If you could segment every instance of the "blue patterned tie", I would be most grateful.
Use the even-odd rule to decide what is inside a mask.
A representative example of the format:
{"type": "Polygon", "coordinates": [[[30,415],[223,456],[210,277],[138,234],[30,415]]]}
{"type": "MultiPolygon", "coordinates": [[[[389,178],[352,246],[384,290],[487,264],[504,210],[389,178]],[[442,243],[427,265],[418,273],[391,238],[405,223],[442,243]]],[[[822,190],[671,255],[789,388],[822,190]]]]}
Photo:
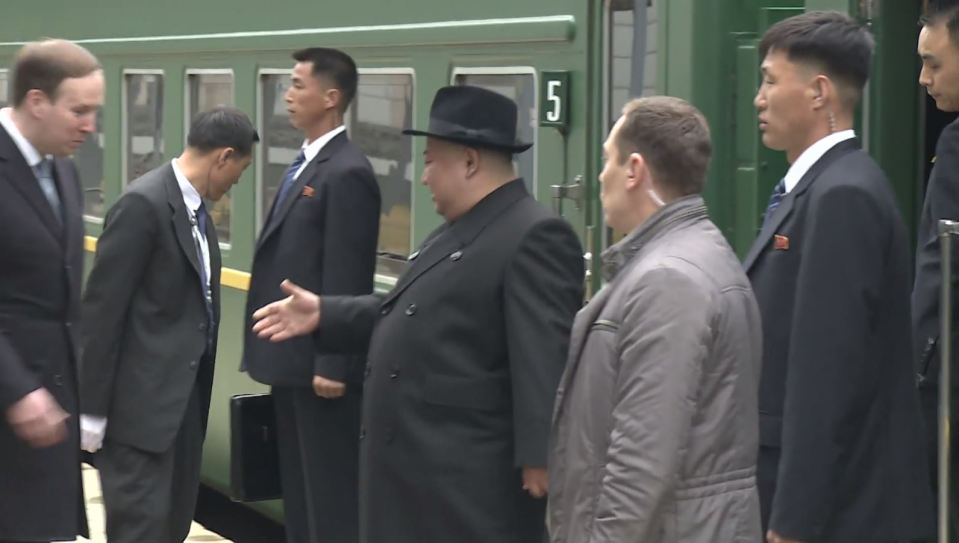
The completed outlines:
{"type": "Polygon", "coordinates": [[[58,221],[62,224],[62,212],[60,199],[54,181],[52,171],[52,161],[45,158],[33,168],[41,189],[50,205],[54,214],[58,221]]]}
{"type": "Polygon", "coordinates": [[[778,182],[770,196],[764,216],[763,225],[764,227],[780,204],[786,193],[785,188],[785,179],[783,178],[778,182]]]}
{"type": "Polygon", "coordinates": [[[296,173],[305,160],[305,155],[303,150],[301,149],[285,173],[281,184],[274,202],[271,214],[271,218],[282,204],[290,189],[294,185],[296,173]]]}
{"type": "Polygon", "coordinates": [[[207,233],[207,225],[209,216],[202,201],[195,212],[198,228],[202,236],[195,239],[201,282],[201,287],[204,297],[206,310],[208,319],[207,334],[207,344],[208,352],[212,347],[214,320],[212,293],[207,272],[204,255],[200,245],[207,233]]]}

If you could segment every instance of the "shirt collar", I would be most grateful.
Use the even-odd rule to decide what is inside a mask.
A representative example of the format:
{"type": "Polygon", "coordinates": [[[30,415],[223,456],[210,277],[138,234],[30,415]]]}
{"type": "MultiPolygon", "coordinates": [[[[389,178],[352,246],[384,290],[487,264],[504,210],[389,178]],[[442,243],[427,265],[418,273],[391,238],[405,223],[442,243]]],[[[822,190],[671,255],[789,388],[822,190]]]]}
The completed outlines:
{"type": "Polygon", "coordinates": [[[328,143],[335,137],[346,130],[345,125],[340,125],[340,126],[330,131],[311,142],[304,141],[302,147],[305,158],[305,164],[309,163],[317,156],[324,146],[328,143]]]}
{"type": "Polygon", "coordinates": [[[0,123],[11,137],[23,156],[30,168],[34,168],[40,163],[43,158],[34,146],[29,142],[16,125],[12,118],[12,108],[4,108],[0,110],[0,123]]]}
{"type": "Polygon", "coordinates": [[[792,191],[807,172],[822,156],[836,145],[842,142],[856,137],[855,132],[851,129],[830,134],[822,138],[802,152],[798,158],[791,165],[784,178],[784,182],[785,192],[788,193],[792,191]]]}
{"type": "Polygon", "coordinates": [[[199,207],[202,202],[200,195],[196,189],[183,173],[178,164],[176,159],[172,159],[171,163],[177,182],[182,194],[184,203],[192,217],[199,207]]]}

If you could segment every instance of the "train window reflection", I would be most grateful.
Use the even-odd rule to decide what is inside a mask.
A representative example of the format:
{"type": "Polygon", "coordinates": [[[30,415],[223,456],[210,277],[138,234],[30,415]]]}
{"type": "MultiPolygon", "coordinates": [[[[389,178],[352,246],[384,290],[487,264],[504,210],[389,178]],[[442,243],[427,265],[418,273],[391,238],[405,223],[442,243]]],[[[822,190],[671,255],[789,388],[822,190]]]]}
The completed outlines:
{"type": "Polygon", "coordinates": [[[258,109],[259,133],[262,142],[257,146],[259,150],[257,195],[258,199],[258,230],[262,230],[262,225],[268,215],[274,199],[285,172],[300,150],[303,140],[302,134],[290,124],[283,96],[290,85],[289,70],[260,73],[260,88],[258,109]]]}
{"type": "Polygon", "coordinates": [[[410,249],[411,229],[411,191],[413,179],[412,139],[401,134],[402,130],[411,127],[413,91],[413,74],[380,73],[360,72],[357,95],[346,116],[350,136],[370,160],[380,187],[381,197],[381,216],[378,243],[377,274],[396,279],[403,272],[410,249]]]}
{"type": "Polygon", "coordinates": [[[659,20],[655,2],[651,0],[610,0],[609,4],[608,71],[609,79],[608,83],[609,125],[613,125],[620,115],[621,109],[630,98],[656,94],[657,40],[658,24],[659,20]]]}
{"type": "Polygon", "coordinates": [[[157,167],[164,161],[163,119],[163,73],[129,73],[124,73],[124,129],[125,165],[124,182],[128,183],[147,172],[157,167]]]}
{"type": "Polygon", "coordinates": [[[9,87],[9,78],[7,70],[0,70],[0,107],[5,107],[8,105],[10,88],[9,87]]]}
{"type": "Polygon", "coordinates": [[[97,222],[101,221],[104,215],[105,208],[104,193],[104,148],[105,140],[103,130],[103,109],[97,111],[95,131],[89,135],[76,151],[73,158],[79,172],[84,194],[84,216],[88,221],[97,222]]]}

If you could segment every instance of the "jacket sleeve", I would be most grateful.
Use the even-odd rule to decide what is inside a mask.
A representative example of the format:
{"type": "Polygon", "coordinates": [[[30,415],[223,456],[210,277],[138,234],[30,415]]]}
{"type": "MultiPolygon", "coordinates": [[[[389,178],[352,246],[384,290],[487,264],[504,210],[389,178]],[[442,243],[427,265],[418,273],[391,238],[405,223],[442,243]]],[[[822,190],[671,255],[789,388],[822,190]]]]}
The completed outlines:
{"type": "Polygon", "coordinates": [[[606,463],[602,478],[589,543],[657,540],[659,534],[652,533],[666,497],[672,490],[682,457],[682,448],[688,438],[701,373],[711,335],[711,313],[708,309],[710,302],[700,288],[685,274],[669,268],[659,268],[645,273],[626,297],[625,313],[617,335],[616,349],[619,354],[619,370],[613,388],[612,425],[606,463]]]}
{"type": "Polygon", "coordinates": [[[512,384],[515,454],[516,467],[545,467],[551,416],[556,392],[566,361],[570,331],[575,314],[582,305],[584,269],[581,247],[571,227],[563,219],[555,218],[540,223],[529,232],[521,243],[506,273],[504,288],[505,326],[512,384]]]}
{"type": "Polygon", "coordinates": [[[148,266],[154,247],[157,229],[156,216],[152,205],[140,194],[128,192],[121,197],[106,215],[103,231],[98,241],[94,263],[87,280],[82,303],[82,332],[81,337],[82,353],[79,375],[80,403],[83,415],[107,416],[111,404],[120,348],[123,338],[128,311],[136,291],[148,266]]]}
{"type": "Polygon", "coordinates": [[[321,315],[319,325],[313,336],[318,350],[331,353],[362,354],[368,349],[370,339],[379,314],[378,311],[383,297],[379,293],[360,296],[321,296],[321,315]]]}
{"type": "Polygon", "coordinates": [[[835,486],[852,455],[857,423],[863,409],[875,396],[877,368],[871,366],[867,350],[872,307],[883,293],[880,281],[886,265],[885,249],[892,236],[889,227],[892,217],[883,214],[876,200],[862,188],[847,185],[831,188],[810,202],[806,236],[799,248],[803,255],[796,281],[795,306],[785,386],[781,456],[769,527],[783,537],[804,541],[819,541],[827,520],[837,507],[835,486]]]}
{"type": "MultiPolygon", "coordinates": [[[[939,294],[941,286],[941,251],[938,233],[938,221],[942,219],[959,220],[959,122],[953,122],[944,129],[939,138],[936,148],[936,163],[929,181],[925,198],[927,203],[924,207],[917,248],[917,267],[915,279],[913,317],[929,323],[936,322],[935,328],[924,327],[916,330],[914,340],[919,343],[920,366],[918,372],[938,383],[938,348],[926,352],[922,350],[927,340],[939,338],[939,294]],[[933,319],[922,318],[930,314],[934,315],[933,319]],[[930,363],[934,357],[936,363],[930,363]],[[923,294],[917,297],[915,293],[923,294]]],[[[953,244],[953,270],[959,270],[959,244],[953,244]]],[[[953,273],[953,293],[959,293],[959,273],[953,273]]],[[[953,319],[959,318],[959,303],[953,303],[953,319]]]]}
{"type": "Polygon", "coordinates": [[[0,330],[0,413],[4,412],[9,407],[31,392],[41,387],[40,377],[26,367],[26,363],[18,353],[4,331],[0,330]]]}
{"type": "MultiPolygon", "coordinates": [[[[361,295],[371,293],[373,289],[380,211],[380,197],[378,185],[371,169],[365,165],[350,169],[332,179],[327,187],[323,247],[323,271],[321,295],[361,295]]],[[[314,360],[314,374],[337,381],[345,381],[350,363],[356,363],[355,357],[328,353],[318,353],[314,360]]]]}

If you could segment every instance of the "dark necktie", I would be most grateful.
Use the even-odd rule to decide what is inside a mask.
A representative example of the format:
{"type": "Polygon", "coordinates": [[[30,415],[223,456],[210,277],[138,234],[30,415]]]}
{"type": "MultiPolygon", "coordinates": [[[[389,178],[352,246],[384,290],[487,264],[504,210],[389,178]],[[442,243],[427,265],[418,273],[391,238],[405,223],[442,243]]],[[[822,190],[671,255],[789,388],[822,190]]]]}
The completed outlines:
{"type": "Polygon", "coordinates": [[[214,318],[212,294],[209,278],[207,273],[204,255],[200,245],[207,234],[207,227],[209,216],[205,208],[205,205],[201,202],[195,213],[198,228],[202,236],[195,238],[195,243],[200,273],[201,287],[204,297],[206,310],[208,319],[207,328],[207,347],[208,353],[212,346],[214,323],[214,318]]]}
{"type": "Polygon", "coordinates": [[[303,150],[301,149],[285,173],[273,205],[270,219],[274,215],[282,204],[292,186],[294,185],[297,172],[305,160],[305,155],[303,150]]]}
{"type": "Polygon", "coordinates": [[[774,212],[780,204],[786,193],[785,188],[785,179],[783,178],[775,186],[768,202],[766,211],[764,215],[763,226],[769,221],[774,212]]]}

